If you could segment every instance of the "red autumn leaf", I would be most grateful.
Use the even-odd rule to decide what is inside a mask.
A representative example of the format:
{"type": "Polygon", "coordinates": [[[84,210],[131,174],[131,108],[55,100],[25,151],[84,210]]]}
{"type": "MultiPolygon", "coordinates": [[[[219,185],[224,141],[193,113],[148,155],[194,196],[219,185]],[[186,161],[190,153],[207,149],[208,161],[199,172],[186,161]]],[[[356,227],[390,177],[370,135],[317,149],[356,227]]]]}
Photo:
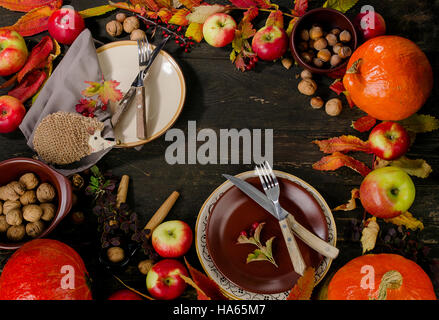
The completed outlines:
{"type": "Polygon", "coordinates": [[[198,296],[198,300],[229,300],[222,292],[219,286],[211,279],[197,270],[192,267],[185,258],[185,262],[190,274],[192,279],[201,291],[197,289],[198,296]]]}
{"type": "Polygon", "coordinates": [[[186,17],[191,12],[187,9],[185,8],[181,9],[178,9],[173,15],[168,22],[168,23],[176,25],[185,26],[186,26],[190,23],[189,22],[186,17]]]}
{"type": "Polygon", "coordinates": [[[339,152],[336,152],[331,155],[323,157],[321,160],[313,164],[313,169],[323,171],[333,171],[338,169],[344,166],[346,166],[350,168],[364,176],[371,172],[371,169],[361,162],[351,157],[339,152]]]}
{"type": "Polygon", "coordinates": [[[48,28],[48,21],[53,12],[60,8],[62,4],[62,0],[57,0],[48,5],[33,9],[20,18],[14,25],[3,28],[6,29],[14,30],[24,37],[27,36],[31,36],[47,30],[48,28]]]}
{"type": "Polygon", "coordinates": [[[94,112],[96,108],[97,102],[96,100],[86,99],[80,99],[79,103],[75,106],[75,108],[77,112],[82,114],[82,113],[86,112],[89,114],[94,112]]]}
{"type": "Polygon", "coordinates": [[[153,0],[130,0],[131,4],[135,6],[143,6],[155,12],[159,11],[160,8],[164,6],[164,5],[161,4],[164,2],[160,2],[160,4],[157,2],[153,0]]]}
{"type": "Polygon", "coordinates": [[[255,18],[257,17],[259,13],[259,9],[256,7],[252,7],[250,8],[244,12],[243,21],[247,21],[250,22],[255,18]]]}
{"type": "Polygon", "coordinates": [[[315,271],[313,267],[308,267],[305,271],[302,277],[299,278],[297,282],[293,288],[290,292],[286,300],[310,300],[312,292],[314,288],[315,284],[315,271]]]}
{"type": "Polygon", "coordinates": [[[109,1],[109,5],[113,6],[114,7],[130,11],[135,13],[142,14],[140,15],[145,14],[146,10],[145,7],[137,4],[138,5],[132,5],[126,2],[115,2],[109,1]]]}
{"type": "Polygon", "coordinates": [[[17,76],[18,82],[21,82],[25,75],[36,68],[42,63],[46,61],[47,58],[53,50],[54,46],[52,39],[48,36],[44,36],[41,40],[32,50],[25,65],[20,71],[17,76]]]}
{"type": "Polygon", "coordinates": [[[41,70],[33,70],[25,76],[25,77],[17,87],[8,92],[8,95],[15,97],[23,103],[37,93],[39,89],[44,82],[47,77],[46,73],[41,70]]]}
{"type": "Polygon", "coordinates": [[[101,83],[99,82],[85,81],[89,86],[81,92],[82,95],[89,98],[97,95],[103,104],[107,105],[109,101],[117,102],[122,99],[123,95],[121,91],[117,88],[120,83],[114,80],[108,80],[110,81],[105,81],[101,83]]]}
{"type": "Polygon", "coordinates": [[[289,38],[291,35],[292,31],[294,27],[294,26],[299,19],[298,17],[294,17],[296,18],[292,18],[289,23],[287,28],[286,32],[289,38]]]}
{"type": "Polygon", "coordinates": [[[38,8],[56,2],[56,0],[0,0],[0,6],[10,10],[24,12],[28,12],[36,8],[38,8]]]}
{"type": "Polygon", "coordinates": [[[315,140],[312,142],[319,146],[320,150],[325,153],[344,152],[344,153],[352,151],[359,151],[368,153],[372,153],[369,146],[368,142],[366,142],[355,136],[351,135],[344,135],[342,136],[333,138],[325,140],[315,140]]]}
{"type": "Polygon", "coordinates": [[[366,132],[372,129],[375,125],[377,120],[374,118],[368,115],[366,115],[352,122],[352,127],[356,130],[360,132],[366,132]]]}
{"type": "Polygon", "coordinates": [[[304,15],[306,12],[308,8],[308,0],[295,0],[295,5],[294,9],[296,13],[300,16],[304,15]]]}
{"type": "Polygon", "coordinates": [[[201,0],[180,0],[180,1],[186,8],[191,9],[194,7],[196,7],[200,5],[203,1],[201,0]]]}
{"type": "Polygon", "coordinates": [[[168,23],[169,21],[173,16],[173,14],[169,9],[165,8],[161,8],[157,13],[158,15],[164,23],[168,23]]]}
{"type": "Polygon", "coordinates": [[[283,29],[284,25],[283,13],[279,10],[277,10],[270,13],[266,21],[266,26],[276,26],[282,29],[283,29]]]}
{"type": "Polygon", "coordinates": [[[338,95],[339,95],[345,91],[346,91],[345,86],[344,88],[343,82],[339,79],[338,79],[332,83],[329,88],[333,91],[338,95]]]}
{"type": "Polygon", "coordinates": [[[269,0],[230,0],[231,3],[235,6],[239,8],[245,8],[258,7],[264,9],[266,9],[270,7],[271,5],[269,0]]]}

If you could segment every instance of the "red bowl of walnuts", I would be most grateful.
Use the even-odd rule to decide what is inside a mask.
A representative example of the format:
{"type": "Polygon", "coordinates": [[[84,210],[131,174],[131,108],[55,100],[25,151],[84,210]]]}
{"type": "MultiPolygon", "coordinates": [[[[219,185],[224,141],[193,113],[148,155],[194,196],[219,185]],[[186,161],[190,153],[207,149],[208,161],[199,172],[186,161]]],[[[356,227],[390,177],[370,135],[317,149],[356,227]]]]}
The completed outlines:
{"type": "Polygon", "coordinates": [[[54,229],[69,212],[72,206],[72,187],[68,179],[40,161],[27,158],[14,158],[0,162],[0,249],[17,249],[30,240],[44,237],[54,229]]]}
{"type": "Polygon", "coordinates": [[[346,67],[348,60],[357,46],[357,35],[354,26],[347,16],[337,10],[326,8],[320,8],[311,10],[301,17],[294,26],[290,39],[290,47],[294,58],[301,66],[315,74],[326,74],[339,71],[346,67]]]}

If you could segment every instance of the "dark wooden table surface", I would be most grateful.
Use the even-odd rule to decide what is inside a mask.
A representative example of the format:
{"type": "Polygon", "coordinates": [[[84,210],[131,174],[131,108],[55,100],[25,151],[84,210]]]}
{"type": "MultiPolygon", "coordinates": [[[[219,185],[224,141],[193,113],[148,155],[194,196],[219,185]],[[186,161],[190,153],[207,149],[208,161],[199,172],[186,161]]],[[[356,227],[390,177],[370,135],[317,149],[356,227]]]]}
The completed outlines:
{"type": "MultiPolygon", "coordinates": [[[[191,53],[184,53],[174,44],[167,45],[166,50],[172,54],[182,68],[187,86],[187,97],[183,112],[174,127],[187,131],[188,120],[196,120],[198,129],[210,128],[218,132],[223,128],[270,128],[274,129],[274,163],[276,168],[299,176],[317,188],[332,208],[349,199],[351,189],[360,185],[363,177],[348,169],[341,169],[333,173],[324,173],[313,170],[311,165],[323,156],[311,141],[346,134],[359,134],[350,127],[352,121],[364,114],[358,109],[350,109],[346,106],[339,117],[330,117],[322,110],[313,110],[309,105],[309,98],[300,94],[297,90],[299,68],[294,67],[287,71],[280,63],[259,63],[254,71],[242,73],[236,70],[229,60],[230,46],[218,49],[209,46],[204,42],[196,46],[191,53]]],[[[144,147],[141,151],[114,149],[98,165],[104,169],[110,169],[117,175],[127,174],[132,177],[127,200],[145,222],[174,189],[180,191],[181,196],[168,218],[185,220],[194,228],[200,207],[213,190],[224,181],[222,173],[235,174],[252,169],[252,165],[170,165],[165,162],[164,153],[169,144],[162,136],[144,147]]],[[[388,27],[388,33],[408,37],[419,45],[427,54],[435,71],[439,69],[438,17],[438,2],[429,0],[362,0],[347,14],[352,17],[359,12],[361,5],[370,4],[385,17],[388,27]]],[[[434,171],[428,179],[414,178],[417,194],[411,212],[423,221],[425,228],[418,236],[431,249],[428,257],[439,258],[439,133],[437,132],[419,135],[408,156],[412,158],[423,158],[431,165],[434,171]]],[[[106,298],[119,284],[97,264],[97,235],[95,218],[89,213],[84,224],[75,226],[68,218],[64,220],[50,237],[61,240],[77,249],[84,259],[93,280],[95,298],[106,298]]],[[[347,235],[354,219],[363,219],[363,209],[350,212],[334,212],[338,234],[337,244],[342,254],[333,262],[330,272],[334,271],[353,258],[361,255],[361,243],[347,235]]],[[[26,145],[21,131],[0,135],[0,160],[21,156],[32,157],[33,153],[26,145]]],[[[86,23],[96,39],[105,42],[113,41],[105,32],[105,23],[114,18],[115,12],[101,17],[89,19],[86,23]]],[[[138,274],[134,263],[120,276],[128,283],[146,293],[144,277],[138,274]]],[[[438,116],[439,93],[436,84],[433,94],[420,112],[438,116]]],[[[12,25],[21,14],[0,9],[1,26],[12,25]]],[[[107,1],[71,0],[71,4],[78,10],[103,4],[107,1]]],[[[324,99],[336,95],[328,90],[331,79],[317,79],[320,85],[319,92],[324,99]]],[[[194,247],[187,256],[193,266],[200,267],[194,247]]],[[[276,1],[284,7],[291,6],[291,1],[276,1]]],[[[311,1],[311,7],[321,6],[324,1],[311,1]]],[[[30,44],[45,34],[41,34],[27,39],[30,44]]],[[[6,258],[10,253],[3,252],[2,256],[6,258]]],[[[367,135],[358,135],[366,140],[367,135]]],[[[370,159],[359,155],[359,159],[370,159]]]]}

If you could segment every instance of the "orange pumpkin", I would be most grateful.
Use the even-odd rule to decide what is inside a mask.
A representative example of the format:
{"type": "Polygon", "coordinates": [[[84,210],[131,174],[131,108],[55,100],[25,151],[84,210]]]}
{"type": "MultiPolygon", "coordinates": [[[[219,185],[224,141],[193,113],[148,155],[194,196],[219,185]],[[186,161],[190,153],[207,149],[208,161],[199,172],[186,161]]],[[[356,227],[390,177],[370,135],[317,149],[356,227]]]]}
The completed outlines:
{"type": "Polygon", "coordinates": [[[396,36],[380,36],[366,42],[353,53],[348,63],[348,70],[342,81],[353,103],[371,116],[380,120],[399,120],[407,118],[419,110],[427,100],[433,88],[433,75],[432,68],[426,56],[415,43],[407,39],[396,36]]]}
{"type": "Polygon", "coordinates": [[[431,280],[418,264],[397,254],[370,254],[355,258],[348,263],[336,272],[329,285],[327,294],[328,300],[436,300],[435,294],[431,280]]]}

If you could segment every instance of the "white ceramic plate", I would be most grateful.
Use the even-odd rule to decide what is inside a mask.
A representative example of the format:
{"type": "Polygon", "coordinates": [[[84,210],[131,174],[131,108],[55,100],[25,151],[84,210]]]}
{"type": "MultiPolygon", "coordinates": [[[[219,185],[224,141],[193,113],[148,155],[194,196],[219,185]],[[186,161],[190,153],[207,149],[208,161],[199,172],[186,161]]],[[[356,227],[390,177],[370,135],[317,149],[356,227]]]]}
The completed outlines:
{"type": "MultiPolygon", "coordinates": [[[[210,214],[215,205],[218,200],[233,184],[227,180],[213,192],[205,202],[200,210],[196,224],[196,248],[199,259],[203,268],[209,277],[217,283],[228,297],[232,299],[249,300],[284,300],[288,297],[289,291],[273,294],[260,294],[247,291],[237,286],[224,277],[216,267],[209,254],[206,242],[206,231],[210,214]]],[[[299,185],[309,192],[316,200],[321,207],[325,216],[328,228],[328,242],[335,247],[337,235],[336,225],[331,211],[324,199],[315,189],[306,182],[295,176],[281,171],[275,171],[276,176],[287,179],[299,185]]],[[[315,272],[315,283],[320,282],[326,274],[333,260],[325,256],[315,272]]],[[[247,171],[236,176],[244,180],[255,175],[254,171],[247,171]]]]}
{"type": "MultiPolygon", "coordinates": [[[[182,111],[186,93],[186,86],[182,71],[176,62],[169,54],[162,50],[151,67],[149,75],[145,81],[145,97],[147,109],[147,128],[148,136],[146,140],[139,140],[136,136],[136,112],[134,104],[134,99],[119,121],[114,130],[116,138],[122,143],[117,147],[135,147],[146,143],[158,137],[164,133],[172,126],[182,111]]],[[[105,79],[118,81],[120,84],[119,88],[123,93],[127,92],[139,71],[138,58],[137,42],[133,41],[119,41],[107,44],[97,49],[98,59],[105,79]]],[[[113,113],[117,105],[111,103],[110,107],[113,113]]]]}

